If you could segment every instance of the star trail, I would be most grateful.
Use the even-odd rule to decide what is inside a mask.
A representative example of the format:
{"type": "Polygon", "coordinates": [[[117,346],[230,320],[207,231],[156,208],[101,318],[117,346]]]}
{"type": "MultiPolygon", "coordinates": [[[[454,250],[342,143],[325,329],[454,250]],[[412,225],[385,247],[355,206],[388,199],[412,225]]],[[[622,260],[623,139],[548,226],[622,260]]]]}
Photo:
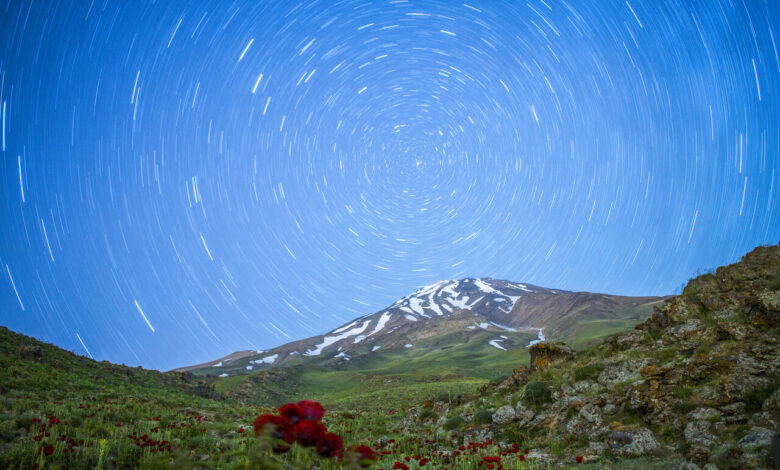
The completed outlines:
{"type": "Polygon", "coordinates": [[[2,126],[0,209],[0,324],[97,359],[163,369],[205,361],[239,349],[264,349],[326,331],[353,318],[379,310],[421,286],[443,279],[486,276],[554,288],[631,295],[671,294],[697,271],[735,261],[755,246],[780,240],[780,114],[779,3],[769,0],[368,1],[26,1],[0,2],[0,107],[2,126]]]}

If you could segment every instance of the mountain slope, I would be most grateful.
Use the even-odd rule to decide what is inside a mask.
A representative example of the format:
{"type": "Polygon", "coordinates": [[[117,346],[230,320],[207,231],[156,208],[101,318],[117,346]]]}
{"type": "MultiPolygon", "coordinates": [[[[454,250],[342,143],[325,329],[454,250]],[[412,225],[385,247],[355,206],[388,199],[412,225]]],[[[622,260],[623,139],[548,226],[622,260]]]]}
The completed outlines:
{"type": "MultiPolygon", "coordinates": [[[[359,318],[322,335],[289,343],[267,351],[242,351],[208,363],[179,369],[199,376],[226,377],[251,374],[257,371],[280,367],[305,366],[335,370],[352,370],[366,372],[368,368],[389,372],[394,361],[409,361],[419,370],[433,364],[464,376],[475,377],[473,369],[491,370],[499,375],[512,369],[495,366],[506,363],[502,357],[520,359],[529,345],[548,336],[561,339],[578,339],[577,344],[583,346],[589,341],[604,335],[629,328],[648,317],[654,306],[663,300],[658,297],[627,297],[557,290],[526,284],[488,278],[439,281],[404,297],[385,309],[359,318]],[[446,357],[462,357],[461,367],[453,367],[446,357]],[[440,357],[442,347],[448,348],[447,355],[440,357]],[[426,356],[426,366],[416,361],[426,356]]],[[[476,377],[487,378],[483,372],[476,377]]]]}

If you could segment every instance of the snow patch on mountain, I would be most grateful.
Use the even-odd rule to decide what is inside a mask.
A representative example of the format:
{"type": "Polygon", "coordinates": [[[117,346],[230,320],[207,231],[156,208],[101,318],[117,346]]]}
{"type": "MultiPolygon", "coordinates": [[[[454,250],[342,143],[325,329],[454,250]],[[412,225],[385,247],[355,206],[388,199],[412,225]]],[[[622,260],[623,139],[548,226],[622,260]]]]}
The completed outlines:
{"type": "Polygon", "coordinates": [[[335,336],[328,336],[324,337],[322,343],[317,344],[313,349],[309,350],[304,353],[305,356],[314,356],[322,354],[323,349],[337,342],[352,336],[356,336],[362,333],[369,325],[370,321],[365,321],[361,326],[344,332],[335,336]]]}

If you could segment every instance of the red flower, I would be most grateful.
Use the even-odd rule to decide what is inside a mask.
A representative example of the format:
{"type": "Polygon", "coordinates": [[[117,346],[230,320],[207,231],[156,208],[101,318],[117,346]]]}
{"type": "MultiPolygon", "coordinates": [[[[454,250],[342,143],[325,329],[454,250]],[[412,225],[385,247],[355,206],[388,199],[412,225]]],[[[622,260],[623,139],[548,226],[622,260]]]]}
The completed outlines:
{"type": "Polygon", "coordinates": [[[48,445],[44,445],[39,448],[39,455],[42,451],[45,455],[51,455],[53,454],[55,449],[53,445],[47,444],[48,445]]]}
{"type": "Polygon", "coordinates": [[[343,447],[343,442],[341,437],[337,434],[328,432],[316,443],[316,450],[319,455],[326,457],[332,457],[340,454],[343,447]]]}
{"type": "Polygon", "coordinates": [[[578,463],[582,463],[584,459],[583,460],[583,456],[577,456],[576,458],[576,462],[578,463]]]}
{"type": "Polygon", "coordinates": [[[356,455],[358,464],[360,467],[365,468],[369,467],[376,459],[378,455],[368,446],[364,445],[360,445],[353,448],[352,451],[356,455]]]}
{"type": "Polygon", "coordinates": [[[294,424],[303,419],[304,413],[302,409],[298,404],[292,403],[288,403],[280,407],[279,412],[280,415],[288,419],[292,423],[294,424]]]}
{"type": "Polygon", "coordinates": [[[396,470],[409,470],[409,468],[407,465],[397,461],[394,464],[393,469],[396,470]]]}
{"type": "Polygon", "coordinates": [[[298,443],[306,447],[315,446],[319,440],[323,438],[327,431],[326,427],[320,422],[306,420],[302,420],[293,426],[292,431],[298,443]]]}
{"type": "Polygon", "coordinates": [[[302,411],[302,419],[313,421],[319,421],[324,414],[324,409],[321,404],[315,401],[307,400],[303,400],[298,403],[298,405],[302,411]]]}
{"type": "MultiPolygon", "coordinates": [[[[254,430],[257,435],[260,436],[269,425],[271,428],[271,437],[282,441],[288,444],[292,444],[295,440],[290,421],[286,417],[268,414],[262,414],[254,421],[254,430]]],[[[285,452],[289,450],[289,447],[281,443],[274,443],[274,450],[278,452],[285,452]]]]}
{"type": "Polygon", "coordinates": [[[524,461],[525,459],[525,455],[521,454],[518,457],[518,458],[520,461],[524,461]]]}

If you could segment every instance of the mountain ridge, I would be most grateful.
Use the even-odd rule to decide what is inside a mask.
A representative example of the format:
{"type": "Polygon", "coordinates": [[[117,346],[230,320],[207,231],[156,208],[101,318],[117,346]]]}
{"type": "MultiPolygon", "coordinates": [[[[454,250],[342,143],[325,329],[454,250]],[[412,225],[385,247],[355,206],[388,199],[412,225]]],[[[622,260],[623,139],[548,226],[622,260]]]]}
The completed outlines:
{"type": "MultiPolygon", "coordinates": [[[[576,334],[579,325],[592,320],[618,321],[620,327],[626,327],[625,321],[637,323],[650,316],[652,305],[666,298],[656,296],[634,297],[546,288],[530,284],[484,277],[442,280],[422,287],[381,310],[358,317],[323,334],[286,343],[268,350],[242,350],[205,363],[177,368],[173,371],[188,372],[209,376],[228,376],[281,366],[292,361],[299,362],[309,359],[338,358],[348,362],[354,355],[370,354],[380,349],[414,347],[414,341],[432,336],[416,330],[435,330],[442,334],[459,329],[531,334],[538,339],[542,339],[545,331],[564,337],[576,334]],[[435,319],[446,319],[443,325],[435,319]],[[628,321],[624,312],[630,312],[628,321]]],[[[499,349],[504,349],[498,337],[488,343],[499,349]]]]}

